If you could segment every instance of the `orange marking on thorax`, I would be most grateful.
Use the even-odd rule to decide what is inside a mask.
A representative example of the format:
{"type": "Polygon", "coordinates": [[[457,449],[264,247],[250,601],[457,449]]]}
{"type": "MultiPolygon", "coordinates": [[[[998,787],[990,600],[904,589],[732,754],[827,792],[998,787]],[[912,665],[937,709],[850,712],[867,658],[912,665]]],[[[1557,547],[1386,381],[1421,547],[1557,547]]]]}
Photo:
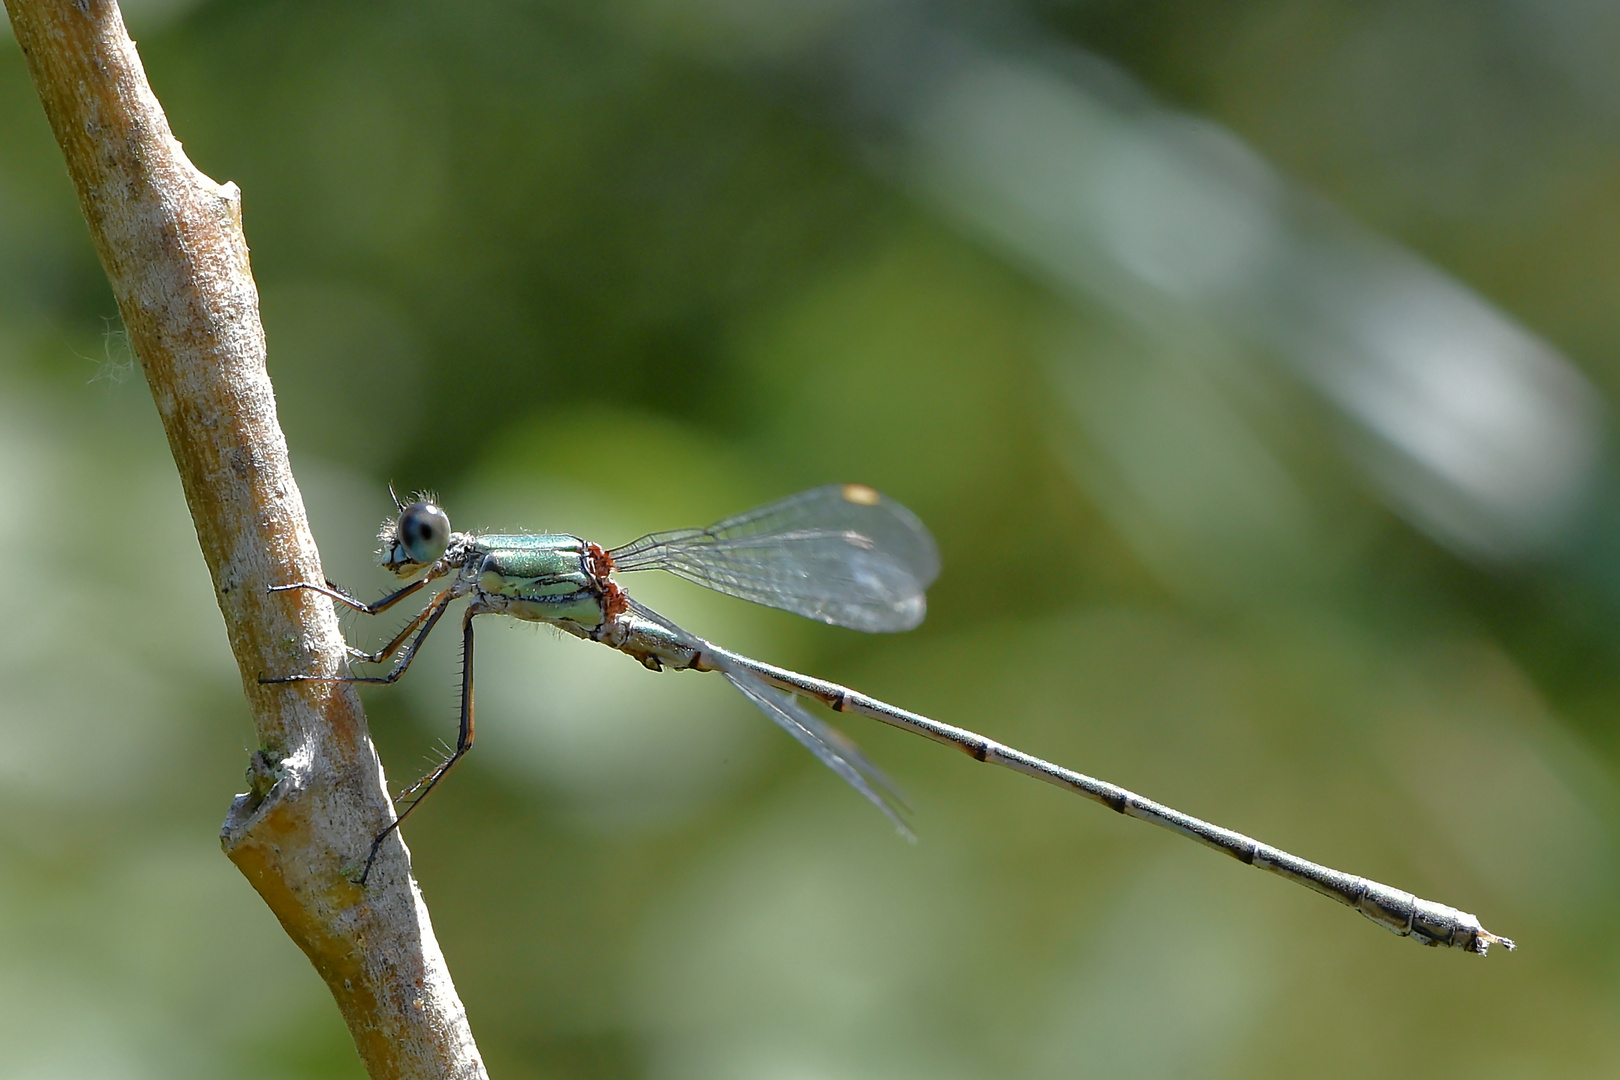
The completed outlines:
{"type": "Polygon", "coordinates": [[[610,619],[623,615],[629,610],[629,595],[610,578],[615,568],[611,555],[596,542],[585,542],[587,569],[595,579],[601,591],[603,612],[606,617],[610,619]]]}
{"type": "Polygon", "coordinates": [[[603,581],[602,606],[604,614],[608,618],[615,618],[624,614],[629,610],[629,596],[622,588],[612,581],[603,581]]]}
{"type": "Polygon", "coordinates": [[[608,580],[615,569],[614,561],[609,553],[598,544],[594,542],[585,542],[586,554],[589,571],[601,585],[606,586],[610,584],[608,580]]]}

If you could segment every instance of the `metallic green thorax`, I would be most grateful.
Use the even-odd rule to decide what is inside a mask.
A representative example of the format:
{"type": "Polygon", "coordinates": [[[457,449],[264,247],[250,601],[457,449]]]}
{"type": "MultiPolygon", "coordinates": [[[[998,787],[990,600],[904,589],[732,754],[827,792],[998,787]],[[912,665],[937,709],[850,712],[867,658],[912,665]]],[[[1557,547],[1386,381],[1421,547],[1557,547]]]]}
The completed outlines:
{"type": "Polygon", "coordinates": [[[476,585],[491,608],[523,620],[572,624],[588,630],[600,626],[604,620],[602,584],[592,570],[586,542],[566,534],[533,535],[517,534],[467,537],[462,578],[476,585]]]}

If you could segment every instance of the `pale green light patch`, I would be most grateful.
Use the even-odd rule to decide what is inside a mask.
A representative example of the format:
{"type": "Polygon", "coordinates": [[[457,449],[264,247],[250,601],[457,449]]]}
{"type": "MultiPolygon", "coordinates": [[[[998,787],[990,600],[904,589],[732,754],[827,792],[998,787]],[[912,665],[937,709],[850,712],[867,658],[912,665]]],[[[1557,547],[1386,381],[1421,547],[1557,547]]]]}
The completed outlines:
{"type": "Polygon", "coordinates": [[[1273,951],[1287,929],[1282,916],[1288,902],[1281,891],[1231,885],[1229,867],[1214,859],[1187,859],[1168,852],[1145,866],[1113,896],[1110,912],[1079,930],[1089,939],[1049,990],[1042,1033],[1021,1075],[1127,1077],[1137,1080],[1175,1080],[1195,1076],[1243,1075],[1232,1067],[1242,1047],[1262,1029],[1271,1001],[1282,989],[1273,951]]]}
{"type": "Polygon", "coordinates": [[[927,519],[929,505],[946,504],[960,492],[989,484],[1025,452],[1024,443],[1007,437],[1032,393],[1042,393],[1032,368],[1029,317],[1033,304],[1023,284],[956,237],[922,227],[895,229],[860,260],[841,264],[805,288],[740,323],[732,348],[749,366],[759,397],[794,402],[794,408],[761,413],[762,445],[769,460],[807,471],[806,483],[861,479],[885,491],[905,490],[908,503],[927,519]]]}
{"type": "Polygon", "coordinates": [[[49,845],[59,819],[17,814],[19,806],[70,808],[105,807],[136,796],[153,778],[185,724],[181,709],[199,684],[225,687],[235,674],[174,470],[157,454],[86,462],[44,426],[6,410],[0,417],[0,497],[13,535],[51,537],[50,572],[15,575],[6,587],[0,641],[0,794],[14,811],[0,814],[0,830],[31,846],[49,845]],[[57,493],[75,491],[74,504],[64,503],[57,493]]]}
{"type": "Polygon", "coordinates": [[[1456,875],[1460,887],[1479,880],[1516,907],[1515,921],[1578,936],[1591,913],[1610,904],[1620,872],[1613,814],[1620,805],[1620,787],[1599,757],[1556,724],[1530,680],[1506,655],[1480,642],[1438,643],[1414,656],[1387,679],[1385,721],[1378,732],[1386,765],[1422,812],[1422,835],[1442,835],[1469,873],[1456,875]],[[1447,753],[1420,753],[1416,748],[1444,746],[1447,753]]]}
{"type": "Polygon", "coordinates": [[[1054,448],[1082,487],[1134,551],[1165,585],[1194,599],[1246,596],[1255,591],[1296,585],[1316,567],[1323,545],[1311,502],[1290,470],[1278,459],[1211,369],[1219,368],[1219,349],[1202,341],[1207,354],[1195,361],[1184,355],[1173,359],[1147,341],[1087,331],[1077,322],[1049,350],[1047,372],[1058,397],[1051,430],[1054,448]]]}
{"type": "Polygon", "coordinates": [[[0,1045],[7,1047],[0,1074],[8,1078],[170,1080],[234,1075],[242,1052],[264,1040],[264,1030],[308,1023],[309,1007],[324,995],[317,976],[285,941],[269,915],[218,853],[217,844],[177,840],[133,845],[99,864],[75,888],[52,888],[47,905],[10,877],[0,885],[0,1045]],[[240,996],[221,989],[240,985],[245,976],[252,981],[254,1008],[242,1009],[240,996]]]}
{"type": "Polygon", "coordinates": [[[802,782],[780,789],[728,843],[690,871],[679,891],[661,904],[643,928],[635,991],[634,1015],[650,1051],[650,1075],[671,1080],[766,1077],[903,1078],[962,1080],[982,1074],[929,1005],[961,976],[964,951],[972,955],[984,912],[974,907],[975,892],[955,887],[969,853],[949,841],[902,846],[839,789],[811,770],[802,782]]]}
{"type": "Polygon", "coordinates": [[[295,448],[301,460],[315,453],[356,469],[381,466],[399,433],[417,429],[425,399],[420,389],[425,372],[424,357],[412,313],[392,297],[345,282],[300,281],[264,288],[262,298],[263,319],[270,346],[269,364],[289,445],[295,448]]]}

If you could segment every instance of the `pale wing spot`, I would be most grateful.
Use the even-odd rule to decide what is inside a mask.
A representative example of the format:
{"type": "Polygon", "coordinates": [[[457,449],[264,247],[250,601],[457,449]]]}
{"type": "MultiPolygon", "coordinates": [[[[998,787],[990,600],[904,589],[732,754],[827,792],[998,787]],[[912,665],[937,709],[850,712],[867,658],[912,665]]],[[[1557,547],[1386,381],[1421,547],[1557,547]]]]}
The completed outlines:
{"type": "Polygon", "coordinates": [[[881,496],[876,490],[869,486],[857,483],[850,483],[843,486],[842,495],[845,500],[860,505],[873,506],[879,503],[881,496]]]}

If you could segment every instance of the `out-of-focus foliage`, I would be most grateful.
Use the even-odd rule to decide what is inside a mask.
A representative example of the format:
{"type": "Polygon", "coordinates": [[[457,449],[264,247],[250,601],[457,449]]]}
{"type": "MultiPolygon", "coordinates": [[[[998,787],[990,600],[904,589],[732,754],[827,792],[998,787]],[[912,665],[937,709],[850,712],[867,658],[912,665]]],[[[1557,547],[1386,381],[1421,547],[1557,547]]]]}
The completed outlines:
{"type": "MultiPolygon", "coordinates": [[[[636,594],[704,636],[1008,741],[1317,859],[1471,910],[1522,948],[1482,960],[1415,949],[1323,900],[1072,798],[859,720],[840,720],[909,796],[916,847],[715,678],[646,672],[619,655],[544,631],[490,625],[480,638],[480,745],[407,830],[421,882],[492,1075],[591,1077],[1599,1077],[1620,1069],[1619,509],[1605,403],[1619,388],[1620,16],[1599,5],[1112,2],[940,7],[728,0],[351,5],[271,1],[131,9],[152,84],[196,164],[241,186],[282,419],[330,575],[364,593],[385,585],[368,556],[389,483],[438,491],[459,528],[557,529],[617,544],[647,530],[697,524],[822,481],[865,480],[911,506],[938,534],[945,565],[922,630],[880,639],[807,623],[664,580],[634,581],[636,594]]],[[[171,463],[17,49],[0,45],[0,487],[14,569],[0,605],[0,1077],[354,1077],[360,1069],[323,987],[213,841],[252,737],[171,463]]],[[[367,695],[391,778],[403,784],[453,726],[455,657],[441,640],[400,686],[367,695]]]]}

